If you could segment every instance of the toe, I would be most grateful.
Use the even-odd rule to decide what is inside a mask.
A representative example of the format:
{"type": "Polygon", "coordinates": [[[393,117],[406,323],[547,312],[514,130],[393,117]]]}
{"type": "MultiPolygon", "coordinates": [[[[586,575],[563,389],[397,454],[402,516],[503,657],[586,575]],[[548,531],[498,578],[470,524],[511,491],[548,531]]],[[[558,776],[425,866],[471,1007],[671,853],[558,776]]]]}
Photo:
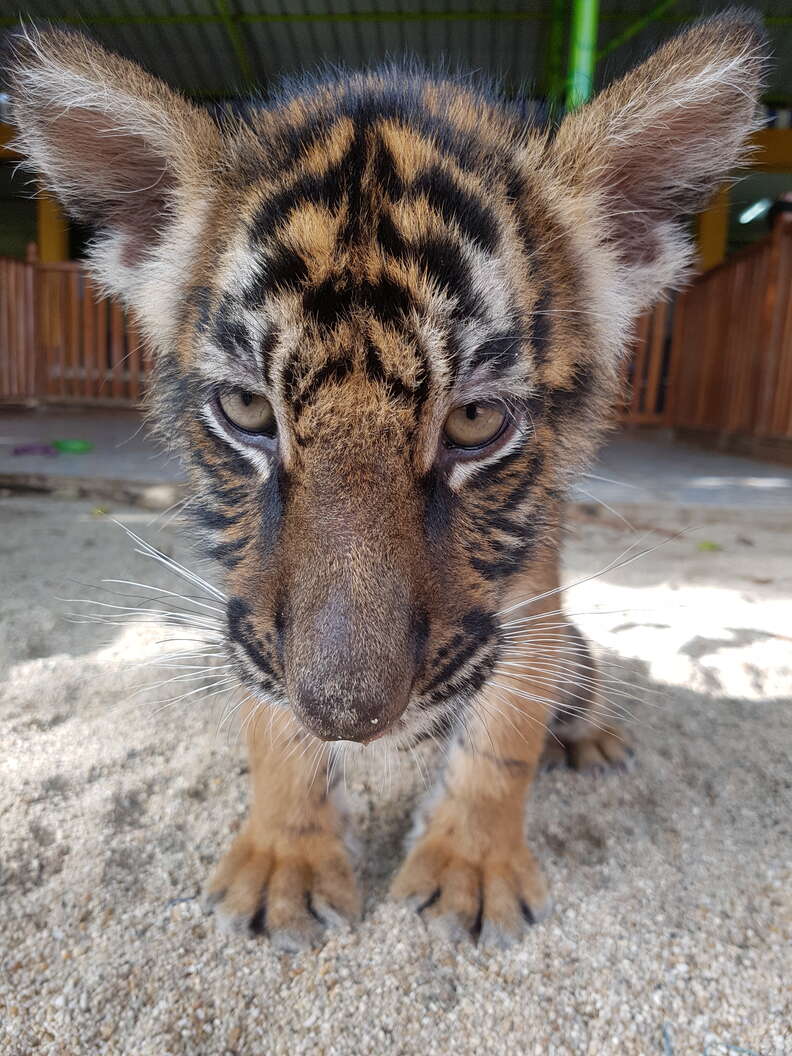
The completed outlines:
{"type": "Polygon", "coordinates": [[[457,942],[465,938],[469,938],[479,916],[481,900],[480,895],[480,876],[478,868],[471,864],[463,861],[458,861],[448,866],[439,880],[439,897],[424,909],[423,915],[429,929],[432,933],[452,942],[457,942]]]}
{"type": "Polygon", "coordinates": [[[562,743],[554,737],[548,737],[540,760],[539,767],[542,772],[549,772],[566,766],[566,752],[562,743]]]}
{"type": "Polygon", "coordinates": [[[214,885],[209,894],[207,901],[214,901],[214,910],[221,930],[234,933],[246,930],[261,907],[264,898],[270,866],[269,856],[251,853],[248,858],[236,871],[228,886],[223,890],[214,885]]]}
{"type": "Polygon", "coordinates": [[[349,862],[345,859],[339,856],[322,863],[314,872],[311,900],[314,910],[332,927],[340,926],[357,921],[361,913],[361,903],[353,871],[349,862]]]}
{"type": "Polygon", "coordinates": [[[390,891],[391,897],[406,901],[415,909],[424,908],[440,888],[440,879],[450,858],[448,851],[436,846],[428,844],[420,845],[412,851],[394,879],[390,891]]]}

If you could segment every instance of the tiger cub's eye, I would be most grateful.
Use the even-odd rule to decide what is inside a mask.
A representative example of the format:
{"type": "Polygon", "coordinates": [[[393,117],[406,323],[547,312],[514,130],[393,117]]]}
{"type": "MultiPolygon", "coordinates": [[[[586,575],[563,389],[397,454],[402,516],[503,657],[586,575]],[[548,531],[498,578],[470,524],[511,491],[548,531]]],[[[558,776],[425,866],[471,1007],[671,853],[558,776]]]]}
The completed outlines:
{"type": "Polygon", "coordinates": [[[507,421],[507,413],[502,405],[493,401],[471,402],[452,410],[446,420],[444,427],[446,446],[471,449],[485,447],[497,438],[503,430],[507,421]]]}
{"type": "Polygon", "coordinates": [[[276,430],[275,416],[271,403],[264,397],[242,389],[221,394],[218,398],[221,409],[231,424],[246,432],[273,436],[276,430]]]}

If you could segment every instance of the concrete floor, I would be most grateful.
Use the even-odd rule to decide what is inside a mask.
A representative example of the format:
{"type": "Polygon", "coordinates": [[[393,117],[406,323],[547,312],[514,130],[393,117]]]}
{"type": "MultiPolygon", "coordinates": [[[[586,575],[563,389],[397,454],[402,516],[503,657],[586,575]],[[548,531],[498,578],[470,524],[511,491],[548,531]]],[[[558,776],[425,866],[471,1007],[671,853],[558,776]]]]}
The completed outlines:
{"type": "MultiPolygon", "coordinates": [[[[575,491],[580,502],[597,501],[617,506],[651,503],[776,511],[792,510],[792,468],[692,447],[674,441],[664,434],[630,432],[614,438],[605,448],[600,459],[575,491]]],[[[138,414],[120,410],[83,412],[41,410],[24,412],[0,411],[0,483],[8,485],[21,478],[48,479],[66,484],[79,479],[84,489],[91,480],[155,485],[178,483],[183,476],[180,466],[147,438],[138,414]],[[55,439],[84,439],[94,444],[92,452],[79,455],[13,455],[15,446],[32,443],[49,443],[55,439]]]]}
{"type": "Polygon", "coordinates": [[[139,413],[120,409],[87,411],[37,409],[30,411],[0,411],[0,480],[7,482],[10,476],[45,476],[70,480],[94,478],[104,480],[156,484],[178,482],[183,476],[179,463],[165,454],[146,436],[139,413]],[[37,454],[13,455],[15,447],[32,444],[50,444],[57,439],[78,439],[93,443],[93,450],[83,454],[59,454],[52,456],[37,454]]]}
{"type": "Polygon", "coordinates": [[[577,497],[585,499],[587,493],[601,501],[613,505],[653,503],[667,503],[679,506],[701,506],[740,510],[747,508],[772,511],[792,510],[792,468],[751,458],[713,451],[676,441],[666,432],[641,432],[631,431],[614,438],[604,449],[599,460],[580,484],[577,497]]]}

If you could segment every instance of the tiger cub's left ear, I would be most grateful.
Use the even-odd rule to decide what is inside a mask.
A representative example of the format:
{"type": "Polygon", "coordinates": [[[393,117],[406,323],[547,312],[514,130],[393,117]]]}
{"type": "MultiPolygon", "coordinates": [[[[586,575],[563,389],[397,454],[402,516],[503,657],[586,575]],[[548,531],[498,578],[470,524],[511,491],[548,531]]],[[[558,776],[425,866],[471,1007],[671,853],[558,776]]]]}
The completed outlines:
{"type": "Polygon", "coordinates": [[[116,293],[127,294],[126,284],[134,280],[136,268],[159,246],[165,228],[189,185],[194,199],[209,182],[208,176],[218,150],[218,131],[206,112],[194,106],[134,64],[108,52],[80,34],[54,29],[28,28],[11,37],[5,75],[9,85],[12,115],[18,134],[13,146],[27,158],[26,163],[74,217],[96,226],[105,252],[99,254],[94,244],[95,271],[116,293]]]}
{"type": "Polygon", "coordinates": [[[698,23],[664,45],[649,59],[563,120],[552,149],[560,177],[592,204],[601,240],[615,246],[624,288],[633,312],[648,306],[663,290],[684,280],[692,251],[683,218],[704,206],[730,170],[745,157],[746,139],[760,125],[759,101],[768,60],[766,38],[759,18],[750,11],[734,9],[698,23]]]}

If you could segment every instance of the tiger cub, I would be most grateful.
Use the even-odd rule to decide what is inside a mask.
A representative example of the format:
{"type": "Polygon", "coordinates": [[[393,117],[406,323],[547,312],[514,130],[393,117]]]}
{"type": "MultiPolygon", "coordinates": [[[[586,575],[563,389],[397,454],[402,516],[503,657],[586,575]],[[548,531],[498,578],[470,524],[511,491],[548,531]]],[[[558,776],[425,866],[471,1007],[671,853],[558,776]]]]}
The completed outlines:
{"type": "Polygon", "coordinates": [[[766,60],[763,33],[750,13],[731,11],[688,28],[591,102],[568,114],[555,131],[527,126],[522,106],[470,81],[394,67],[304,81],[241,115],[214,115],[79,34],[51,29],[18,34],[11,63],[11,97],[19,151],[72,215],[96,228],[89,264],[98,280],[133,311],[157,358],[147,398],[158,429],[180,448],[194,489],[193,534],[223,577],[226,650],[258,720],[247,723],[252,781],[251,812],[209,884],[209,902],[229,928],[261,927],[279,949],[300,950],[360,913],[360,902],[327,765],[297,744],[386,741],[401,748],[434,736],[448,743],[442,778],[420,810],[406,859],[391,892],[417,909],[433,931],[453,939],[474,934],[483,946],[507,946],[550,911],[547,883],[523,836],[526,794],[536,774],[549,726],[573,763],[588,769],[625,762],[625,742],[600,714],[593,662],[578,631],[564,618],[559,591],[559,546],[565,493],[597,449],[616,393],[620,360],[637,316],[664,290],[684,280],[692,257],[685,216],[703,205],[742,153],[753,128],[766,60]]]}

